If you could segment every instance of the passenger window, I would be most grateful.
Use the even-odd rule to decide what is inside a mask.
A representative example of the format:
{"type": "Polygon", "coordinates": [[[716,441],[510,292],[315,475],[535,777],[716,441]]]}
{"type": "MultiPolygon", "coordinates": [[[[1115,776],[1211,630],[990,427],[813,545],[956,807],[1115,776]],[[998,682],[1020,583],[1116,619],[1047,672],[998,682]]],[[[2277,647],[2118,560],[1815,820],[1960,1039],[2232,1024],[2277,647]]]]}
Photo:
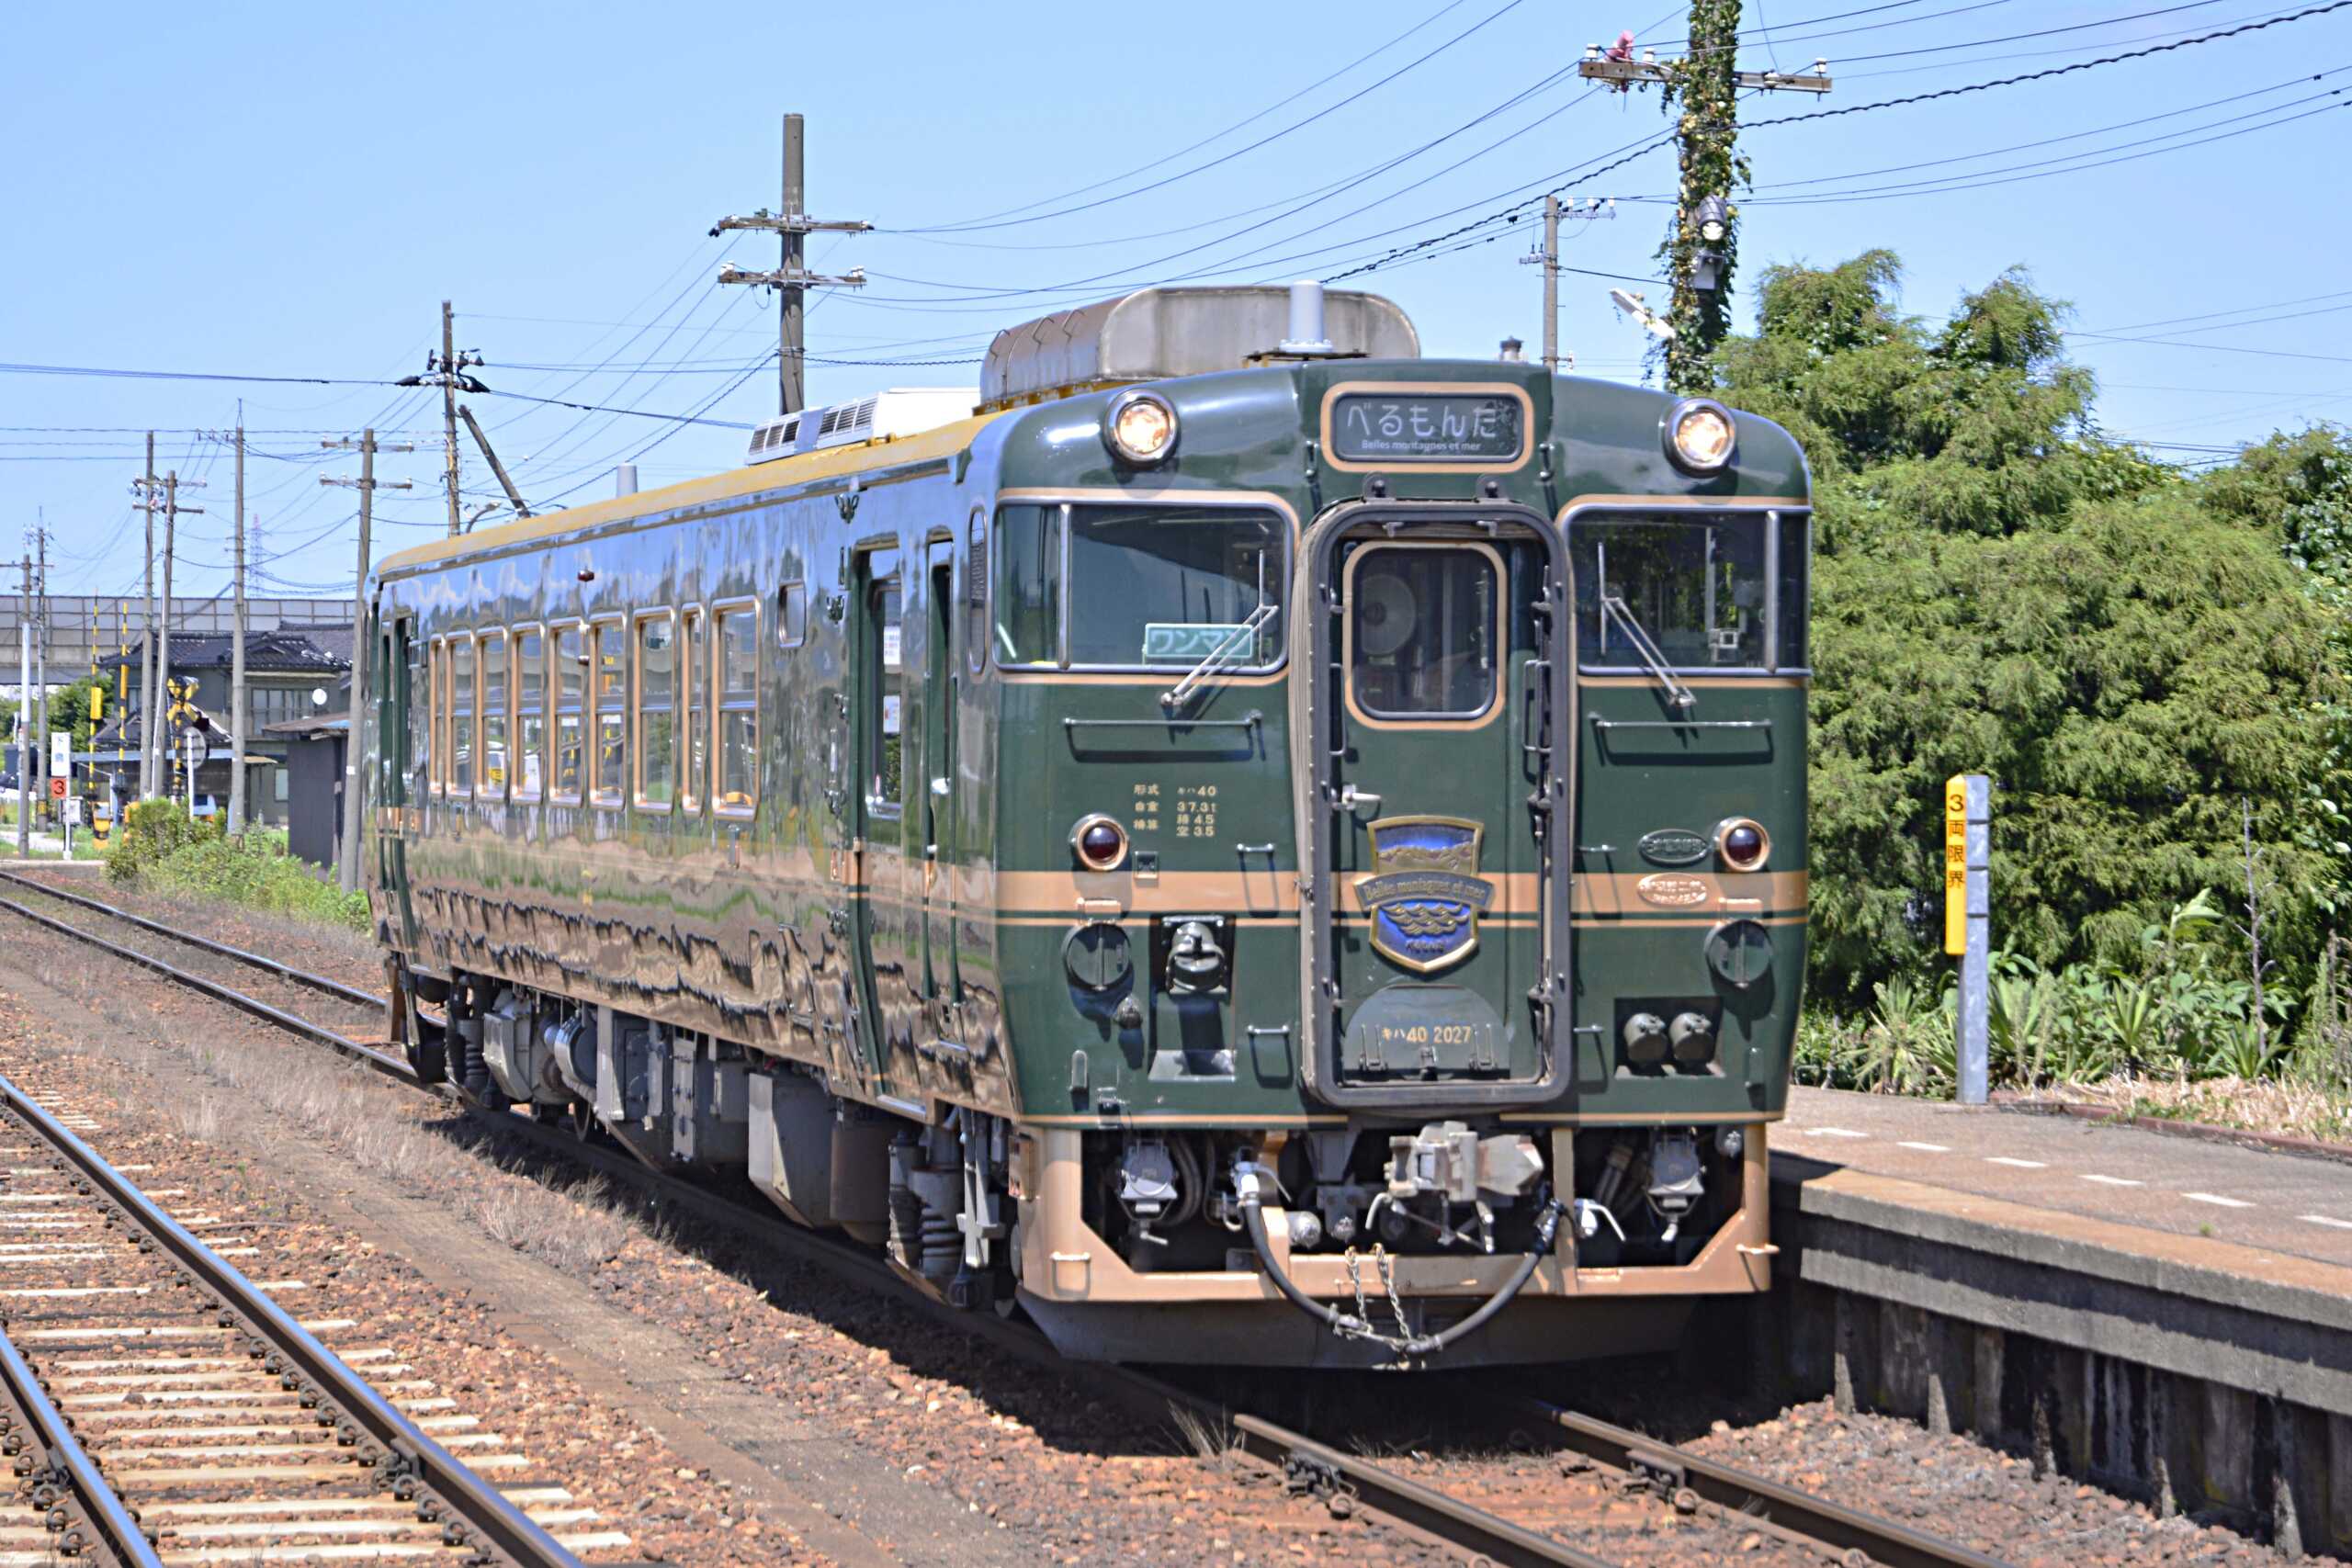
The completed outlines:
{"type": "Polygon", "coordinates": [[[718,695],[718,781],[714,802],[722,813],[745,815],[757,805],[757,608],[745,606],[719,610],[717,621],[718,695]]]}
{"type": "Polygon", "coordinates": [[[469,794],[472,786],[475,693],[474,647],[470,637],[458,637],[450,642],[451,739],[449,751],[449,790],[454,796],[469,794]]]}
{"type": "Polygon", "coordinates": [[[514,798],[519,801],[537,801],[543,794],[546,728],[544,700],[546,679],[542,634],[537,628],[517,630],[514,635],[514,675],[515,685],[515,716],[514,798]]]}
{"type": "Polygon", "coordinates": [[[782,584],[778,595],[778,647],[787,649],[802,646],[806,639],[806,585],[799,581],[782,584]]]}
{"type": "Polygon", "coordinates": [[[423,673],[412,685],[413,703],[412,725],[416,733],[414,760],[421,792],[438,795],[443,787],[438,764],[442,751],[440,716],[445,710],[441,695],[443,663],[441,645],[436,641],[419,648],[423,673]]]}
{"type": "Polygon", "coordinates": [[[577,625],[559,630],[554,638],[554,693],[557,702],[554,728],[554,758],[551,769],[550,798],[575,805],[582,798],[584,721],[583,706],[587,672],[586,633],[577,625]]]}
{"type": "Polygon", "coordinates": [[[616,622],[594,626],[592,682],[594,715],[594,771],[593,787],[594,804],[615,807],[622,805],[626,773],[626,733],[628,718],[626,705],[625,627],[616,622]]]}
{"type": "Polygon", "coordinates": [[[683,808],[689,813],[697,811],[707,792],[709,760],[708,724],[708,683],[710,677],[707,617],[699,608],[689,608],[683,613],[684,624],[682,673],[686,700],[684,770],[680,796],[683,808]]]}
{"type": "Polygon", "coordinates": [[[665,812],[672,807],[675,793],[674,771],[676,763],[675,626],[669,611],[641,617],[637,624],[637,703],[636,746],[638,772],[635,798],[639,806],[665,812]]]}
{"type": "Polygon", "coordinates": [[[1361,548],[1349,562],[1345,586],[1351,699],[1365,717],[1472,719],[1488,713],[1498,698],[1498,570],[1485,550],[1464,547],[1415,547],[1378,546],[1361,548]]]}
{"type": "Polygon", "coordinates": [[[508,782],[507,736],[508,732],[507,638],[503,631],[482,634],[479,653],[481,685],[481,796],[492,799],[503,798],[508,782]]]}

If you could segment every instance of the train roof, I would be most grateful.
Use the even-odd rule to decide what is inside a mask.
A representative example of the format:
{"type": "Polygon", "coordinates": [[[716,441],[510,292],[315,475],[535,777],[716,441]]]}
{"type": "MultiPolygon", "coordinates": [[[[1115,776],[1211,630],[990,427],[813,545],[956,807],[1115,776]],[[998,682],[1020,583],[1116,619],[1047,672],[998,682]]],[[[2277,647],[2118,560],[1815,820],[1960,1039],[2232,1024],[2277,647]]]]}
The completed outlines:
{"type": "Polygon", "coordinates": [[[403,549],[379,563],[375,575],[384,578],[501,551],[514,546],[552,539],[605,525],[833,478],[954,456],[967,447],[977,432],[1002,414],[991,413],[965,419],[909,436],[890,437],[793,455],[700,478],[593,502],[403,549]]]}

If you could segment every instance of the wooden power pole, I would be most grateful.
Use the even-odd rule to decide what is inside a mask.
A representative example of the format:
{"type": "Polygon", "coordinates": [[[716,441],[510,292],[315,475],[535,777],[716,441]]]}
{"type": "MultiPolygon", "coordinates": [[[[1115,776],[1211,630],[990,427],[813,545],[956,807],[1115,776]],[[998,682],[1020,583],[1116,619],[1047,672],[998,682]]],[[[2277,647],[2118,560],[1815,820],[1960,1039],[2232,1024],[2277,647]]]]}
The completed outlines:
{"type": "MultiPolygon", "coordinates": [[[[371,558],[372,495],[378,488],[410,489],[412,481],[382,482],[375,478],[374,460],[378,451],[408,452],[414,448],[407,444],[379,447],[374,430],[369,427],[356,445],[362,463],[357,480],[322,475],[321,484],[356,487],[359,495],[357,564],[355,583],[355,610],[342,799],[340,841],[337,859],[338,885],[347,893],[358,886],[359,842],[363,829],[361,759],[368,652],[368,591],[371,558]]],[[[356,444],[347,439],[321,443],[328,448],[351,449],[356,444]]]]}
{"type": "Polygon", "coordinates": [[[1658,84],[1668,112],[1679,106],[1680,188],[1675,229],[1659,248],[1673,288],[1665,349],[1667,387],[1686,393],[1704,392],[1713,386],[1712,355],[1729,323],[1729,298],[1736,254],[1735,185],[1747,183],[1747,163],[1736,153],[1736,98],[1741,90],[1829,92],[1826,61],[1815,59],[1810,74],[1736,70],[1741,0],[1692,0],[1686,59],[1660,63],[1650,51],[1630,59],[1630,50],[1589,46],[1578,73],[1624,90],[1658,84]]]}
{"type": "Polygon", "coordinates": [[[141,670],[141,749],[138,788],[141,800],[152,798],[156,792],[154,753],[155,717],[159,710],[156,658],[156,633],[154,514],[160,508],[154,468],[154,436],[152,431],[146,434],[145,476],[136,485],[145,522],[145,578],[141,670]]]}
{"type": "Polygon", "coordinates": [[[797,113],[784,116],[782,210],[775,215],[763,208],[748,216],[722,218],[710,231],[713,236],[730,231],[775,231],[781,237],[780,264],[776,271],[747,271],[728,264],[719,272],[719,283],[772,288],[779,293],[779,413],[790,413],[806,406],[805,361],[805,295],[809,288],[863,288],[865,280],[862,268],[839,276],[820,276],[805,270],[805,239],[812,232],[864,232],[873,226],[865,220],[816,220],[806,216],[804,120],[797,113]]]}
{"type": "Polygon", "coordinates": [[[234,435],[233,596],[230,729],[232,744],[231,779],[228,809],[228,833],[233,838],[246,831],[248,729],[249,718],[246,682],[246,650],[248,618],[245,547],[244,436],[240,399],[238,423],[234,435]]]}

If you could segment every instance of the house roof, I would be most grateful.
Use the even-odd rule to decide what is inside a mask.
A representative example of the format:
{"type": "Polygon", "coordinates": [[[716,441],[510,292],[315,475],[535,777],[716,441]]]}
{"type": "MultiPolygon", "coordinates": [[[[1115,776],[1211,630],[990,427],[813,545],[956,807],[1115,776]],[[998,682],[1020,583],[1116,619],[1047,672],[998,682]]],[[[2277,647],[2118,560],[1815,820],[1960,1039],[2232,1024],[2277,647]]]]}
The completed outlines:
{"type": "MultiPolygon", "coordinates": [[[[298,626],[247,632],[244,659],[248,673],[323,674],[348,669],[351,627],[298,626]]],[[[172,671],[226,669],[232,666],[232,634],[175,634],[170,640],[167,661],[172,671]]],[[[104,669],[139,668],[141,660],[136,651],[102,661],[104,669]]]]}

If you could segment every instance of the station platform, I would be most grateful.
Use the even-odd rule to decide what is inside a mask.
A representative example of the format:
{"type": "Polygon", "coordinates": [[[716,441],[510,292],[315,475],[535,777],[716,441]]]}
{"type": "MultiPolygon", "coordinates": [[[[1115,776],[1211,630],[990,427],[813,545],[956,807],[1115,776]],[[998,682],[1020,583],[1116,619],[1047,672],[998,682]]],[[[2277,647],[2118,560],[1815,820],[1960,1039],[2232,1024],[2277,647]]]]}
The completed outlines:
{"type": "Polygon", "coordinates": [[[1792,1089],[1788,1116],[1769,1133],[1773,1152],[1825,1165],[2156,1233],[2207,1240],[2352,1269],[2352,1165],[2316,1156],[2239,1145],[2011,1107],[1969,1107],[1898,1097],[1801,1088],[1792,1089]]]}
{"type": "Polygon", "coordinates": [[[1786,1391],[1923,1420],[1932,1430],[1967,1430],[2055,1471],[2250,1530],[2283,1550],[2352,1558],[2352,1162],[2041,1112],[1800,1089],[1770,1134],[1775,1290],[1747,1340],[1747,1359],[1786,1391]]]}

